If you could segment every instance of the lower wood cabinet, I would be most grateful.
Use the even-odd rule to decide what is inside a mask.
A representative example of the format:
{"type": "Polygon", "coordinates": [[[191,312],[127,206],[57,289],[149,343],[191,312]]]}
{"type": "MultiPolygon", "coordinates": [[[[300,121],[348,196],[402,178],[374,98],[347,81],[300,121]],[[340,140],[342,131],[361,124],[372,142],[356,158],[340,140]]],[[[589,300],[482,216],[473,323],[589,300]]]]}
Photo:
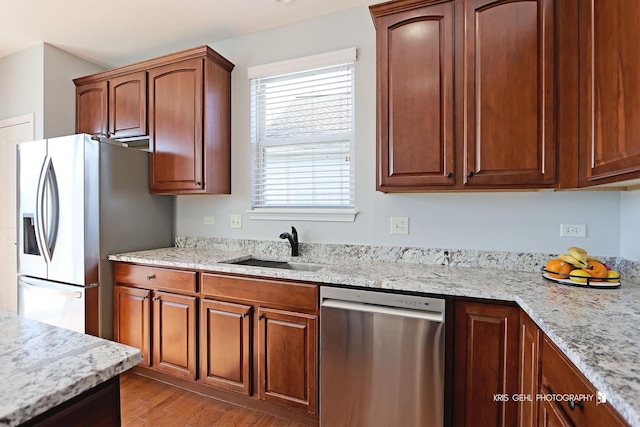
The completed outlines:
{"type": "Polygon", "coordinates": [[[219,388],[253,396],[261,400],[301,410],[313,415],[317,414],[318,378],[318,285],[277,280],[203,273],[201,277],[202,293],[200,328],[200,362],[201,382],[219,388]]]}
{"type": "Polygon", "coordinates": [[[117,263],[114,267],[114,341],[140,348],[143,358],[141,364],[177,377],[195,380],[197,376],[197,336],[198,296],[165,291],[164,289],[175,289],[181,292],[190,287],[195,291],[195,273],[191,272],[131,265],[117,263]]]}
{"type": "Polygon", "coordinates": [[[253,307],[249,305],[233,303],[208,299],[203,299],[201,303],[200,330],[200,371],[201,381],[206,384],[248,395],[252,395],[252,329],[252,321],[253,307]]]}
{"type": "Polygon", "coordinates": [[[537,425],[538,403],[537,396],[539,388],[539,378],[540,374],[539,363],[539,353],[541,332],[537,325],[523,312],[520,313],[520,357],[519,364],[520,368],[519,381],[519,395],[523,397],[520,401],[518,407],[518,425],[524,427],[537,425]]]}
{"type": "Polygon", "coordinates": [[[541,382],[540,393],[542,397],[539,413],[539,426],[553,425],[592,426],[623,426],[627,425],[617,412],[607,403],[598,402],[597,390],[550,340],[546,335],[541,338],[541,382]],[[571,399],[574,395],[577,399],[571,399]],[[581,395],[585,399],[580,399],[581,395]]]}
{"type": "Polygon", "coordinates": [[[517,403],[510,397],[518,392],[519,365],[518,361],[519,351],[519,317],[520,311],[519,307],[463,301],[455,302],[454,341],[454,362],[453,379],[454,383],[453,424],[457,426],[512,426],[517,424],[517,403]]]}
{"type": "Polygon", "coordinates": [[[314,413],[317,406],[317,380],[318,376],[317,361],[317,316],[260,307],[258,311],[259,327],[259,350],[258,355],[260,399],[296,407],[314,413]]]}

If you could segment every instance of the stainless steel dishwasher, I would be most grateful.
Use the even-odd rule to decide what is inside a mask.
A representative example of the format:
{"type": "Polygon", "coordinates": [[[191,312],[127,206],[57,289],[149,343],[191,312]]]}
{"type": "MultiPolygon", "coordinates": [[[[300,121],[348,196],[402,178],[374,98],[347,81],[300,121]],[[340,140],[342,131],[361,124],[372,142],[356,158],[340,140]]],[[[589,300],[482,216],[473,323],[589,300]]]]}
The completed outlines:
{"type": "Polygon", "coordinates": [[[373,291],[326,287],[321,287],[320,340],[320,425],[328,427],[347,426],[442,426],[444,421],[444,375],[445,303],[443,299],[373,291]]]}

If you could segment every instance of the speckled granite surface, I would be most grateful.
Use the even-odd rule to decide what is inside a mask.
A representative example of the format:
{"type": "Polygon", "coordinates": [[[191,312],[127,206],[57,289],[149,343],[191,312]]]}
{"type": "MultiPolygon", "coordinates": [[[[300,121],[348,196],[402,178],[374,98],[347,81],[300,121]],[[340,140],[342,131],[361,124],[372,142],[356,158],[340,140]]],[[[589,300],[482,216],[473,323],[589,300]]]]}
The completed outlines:
{"type": "Polygon", "coordinates": [[[42,413],[135,366],[141,359],[140,350],[110,341],[18,317],[9,313],[0,312],[0,404],[0,425],[13,426],[21,424],[42,413]]]}
{"type": "Polygon", "coordinates": [[[441,295],[463,296],[516,302],[584,374],[632,426],[640,426],[640,299],[640,284],[627,279],[622,281],[622,287],[615,289],[589,289],[552,283],[542,278],[539,272],[541,265],[535,256],[528,261],[520,262],[520,257],[511,258],[506,256],[484,262],[500,268],[505,263],[531,264],[532,272],[492,268],[460,268],[440,265],[438,250],[425,256],[432,256],[432,263],[411,263],[405,260],[425,257],[419,251],[353,247],[351,252],[345,247],[321,251],[301,249],[301,256],[296,261],[328,264],[316,272],[296,271],[233,265],[227,263],[255,256],[266,259],[288,260],[288,246],[266,243],[262,245],[219,242],[209,239],[194,239],[191,245],[187,240],[180,241],[182,247],[168,248],[111,256],[111,260],[272,277],[311,281],[324,284],[334,284],[441,295]]]}

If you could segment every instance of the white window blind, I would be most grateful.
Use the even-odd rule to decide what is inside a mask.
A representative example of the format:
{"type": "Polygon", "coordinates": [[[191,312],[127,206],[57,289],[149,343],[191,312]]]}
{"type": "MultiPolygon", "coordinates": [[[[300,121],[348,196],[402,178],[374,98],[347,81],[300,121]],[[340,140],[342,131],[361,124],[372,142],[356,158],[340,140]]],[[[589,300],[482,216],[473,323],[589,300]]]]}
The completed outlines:
{"type": "Polygon", "coordinates": [[[354,208],[354,173],[353,150],[354,128],[354,72],[355,48],[350,58],[341,50],[338,55],[327,54],[250,69],[252,105],[251,127],[252,145],[252,208],[354,208]],[[260,70],[264,70],[266,75],[260,76],[260,70]]]}

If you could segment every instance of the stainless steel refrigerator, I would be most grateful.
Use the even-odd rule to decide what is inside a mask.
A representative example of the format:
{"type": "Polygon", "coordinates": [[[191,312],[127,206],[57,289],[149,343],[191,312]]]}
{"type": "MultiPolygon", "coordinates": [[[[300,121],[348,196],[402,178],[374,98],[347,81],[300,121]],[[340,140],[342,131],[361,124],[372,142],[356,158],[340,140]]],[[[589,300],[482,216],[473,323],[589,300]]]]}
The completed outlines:
{"type": "Polygon", "coordinates": [[[81,134],[17,144],[18,166],[18,315],[106,338],[113,338],[113,268],[106,256],[115,253],[171,246],[173,235],[172,227],[173,197],[153,195],[148,192],[148,153],[143,151],[108,142],[101,142],[88,135],[81,134]]]}

